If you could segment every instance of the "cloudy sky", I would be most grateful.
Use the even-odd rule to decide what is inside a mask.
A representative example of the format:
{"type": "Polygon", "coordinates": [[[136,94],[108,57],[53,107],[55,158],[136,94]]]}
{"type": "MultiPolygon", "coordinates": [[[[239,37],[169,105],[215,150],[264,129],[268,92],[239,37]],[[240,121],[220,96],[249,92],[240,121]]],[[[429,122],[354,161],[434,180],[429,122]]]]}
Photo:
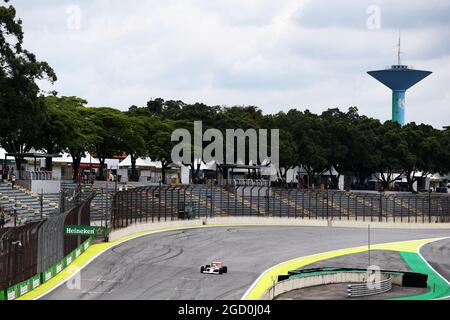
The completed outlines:
{"type": "Polygon", "coordinates": [[[450,0],[178,0],[39,0],[11,0],[24,22],[26,47],[37,54],[38,58],[49,62],[60,78],[53,87],[43,84],[42,89],[58,91],[62,95],[75,95],[88,99],[90,106],[111,106],[125,110],[132,105],[143,105],[151,98],[178,99],[189,103],[202,102],[212,105],[257,105],[267,113],[274,113],[294,107],[319,113],[331,107],[346,109],[351,106],[357,106],[362,114],[387,120],[391,117],[391,95],[389,90],[368,76],[366,71],[382,68],[395,63],[399,28],[402,34],[402,61],[419,69],[432,70],[434,74],[409,91],[407,97],[407,121],[425,122],[440,127],[450,124],[450,0]]]}

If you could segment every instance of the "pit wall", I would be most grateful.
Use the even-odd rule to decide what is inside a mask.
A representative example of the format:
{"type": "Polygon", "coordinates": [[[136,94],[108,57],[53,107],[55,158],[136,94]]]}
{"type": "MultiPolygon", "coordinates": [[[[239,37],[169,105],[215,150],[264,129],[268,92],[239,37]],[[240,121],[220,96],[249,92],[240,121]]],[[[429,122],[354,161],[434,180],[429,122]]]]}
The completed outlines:
{"type": "MultiPolygon", "coordinates": [[[[365,272],[346,272],[340,273],[323,274],[306,277],[302,277],[294,278],[276,283],[273,287],[264,293],[260,300],[272,300],[284,293],[299,289],[330,284],[349,283],[366,283],[368,274],[365,272]]],[[[383,274],[383,280],[384,280],[391,276],[392,284],[402,286],[402,275],[388,274],[383,274]]]]}
{"type": "Polygon", "coordinates": [[[134,224],[126,228],[115,230],[110,233],[109,240],[114,241],[123,237],[147,231],[159,230],[169,228],[211,226],[276,226],[301,226],[332,227],[367,228],[370,223],[370,228],[406,229],[450,229],[450,224],[440,223],[416,223],[384,222],[355,221],[319,220],[278,218],[270,217],[266,218],[262,217],[219,217],[215,218],[205,218],[193,220],[181,220],[165,222],[145,223],[140,223],[134,224]]]}

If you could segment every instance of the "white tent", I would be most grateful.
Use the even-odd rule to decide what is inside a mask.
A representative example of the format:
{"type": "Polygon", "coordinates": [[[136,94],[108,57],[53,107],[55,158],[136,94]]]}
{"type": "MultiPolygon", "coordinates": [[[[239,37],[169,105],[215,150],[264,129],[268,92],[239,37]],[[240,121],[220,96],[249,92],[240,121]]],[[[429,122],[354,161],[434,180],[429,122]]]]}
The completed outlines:
{"type": "Polygon", "coordinates": [[[154,167],[158,169],[161,169],[162,167],[162,162],[160,161],[151,161],[149,158],[149,164],[154,167]]]}
{"type": "MultiPolygon", "coordinates": [[[[210,170],[215,171],[217,167],[216,162],[213,160],[205,164],[203,161],[201,161],[200,166],[200,170],[210,170]]],[[[198,160],[197,159],[194,163],[194,168],[197,169],[198,160]]]]}
{"type": "MultiPolygon", "coordinates": [[[[149,158],[141,159],[143,158],[138,158],[136,161],[136,167],[149,167],[162,168],[162,166],[161,162],[154,162],[149,158]]],[[[121,162],[119,164],[119,168],[122,168],[131,167],[131,156],[129,156],[121,162]]]]}
{"type": "Polygon", "coordinates": [[[96,158],[94,158],[94,157],[90,155],[91,154],[87,152],[85,157],[82,158],[81,163],[90,164],[90,163],[95,164],[100,164],[100,161],[96,158]]]}
{"type": "Polygon", "coordinates": [[[70,154],[64,153],[62,156],[62,157],[53,158],[52,162],[53,161],[55,163],[72,163],[73,161],[72,156],[71,158],[70,154]]]}
{"type": "Polygon", "coordinates": [[[2,148],[0,148],[0,160],[4,160],[5,159],[5,155],[7,154],[6,150],[2,148]]]}
{"type": "MultiPolygon", "coordinates": [[[[65,153],[61,156],[63,157],[53,158],[53,162],[58,163],[72,163],[73,161],[72,156],[71,158],[70,154],[65,153]]],[[[95,164],[99,164],[100,162],[98,159],[93,157],[87,152],[85,158],[84,156],[81,160],[81,163],[88,164],[90,163],[95,164]]]]}

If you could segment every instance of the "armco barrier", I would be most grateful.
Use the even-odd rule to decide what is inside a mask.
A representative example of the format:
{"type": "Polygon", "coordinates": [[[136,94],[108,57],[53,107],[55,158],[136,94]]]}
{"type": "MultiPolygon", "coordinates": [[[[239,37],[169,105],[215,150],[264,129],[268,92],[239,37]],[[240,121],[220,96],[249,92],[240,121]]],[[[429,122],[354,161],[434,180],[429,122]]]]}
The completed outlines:
{"type": "Polygon", "coordinates": [[[376,282],[370,283],[366,283],[352,284],[348,285],[347,293],[349,298],[362,297],[366,296],[375,295],[388,292],[392,290],[392,279],[389,275],[386,279],[376,282]]]}
{"type": "Polygon", "coordinates": [[[29,279],[18,284],[10,287],[0,292],[0,300],[14,300],[24,295],[40,286],[42,284],[49,281],[67,267],[79,256],[90,247],[93,239],[89,238],[84,242],[72,252],[54,265],[41,273],[34,276],[29,279]]]}
{"type": "Polygon", "coordinates": [[[263,300],[273,300],[278,296],[284,293],[295,290],[310,287],[322,285],[342,283],[360,283],[366,281],[368,275],[364,272],[335,272],[331,273],[317,274],[305,277],[301,277],[293,278],[283,281],[277,283],[268,290],[260,299],[263,300]]]}

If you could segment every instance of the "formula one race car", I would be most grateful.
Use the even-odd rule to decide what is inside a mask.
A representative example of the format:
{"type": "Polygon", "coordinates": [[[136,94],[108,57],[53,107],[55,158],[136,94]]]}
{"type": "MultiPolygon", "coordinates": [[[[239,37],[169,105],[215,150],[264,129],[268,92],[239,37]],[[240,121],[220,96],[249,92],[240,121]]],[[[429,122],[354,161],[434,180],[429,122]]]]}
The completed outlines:
{"type": "Polygon", "coordinates": [[[227,270],[227,266],[224,266],[224,262],[214,261],[209,265],[201,266],[200,272],[202,273],[213,274],[222,274],[227,273],[228,269],[227,270]]]}

